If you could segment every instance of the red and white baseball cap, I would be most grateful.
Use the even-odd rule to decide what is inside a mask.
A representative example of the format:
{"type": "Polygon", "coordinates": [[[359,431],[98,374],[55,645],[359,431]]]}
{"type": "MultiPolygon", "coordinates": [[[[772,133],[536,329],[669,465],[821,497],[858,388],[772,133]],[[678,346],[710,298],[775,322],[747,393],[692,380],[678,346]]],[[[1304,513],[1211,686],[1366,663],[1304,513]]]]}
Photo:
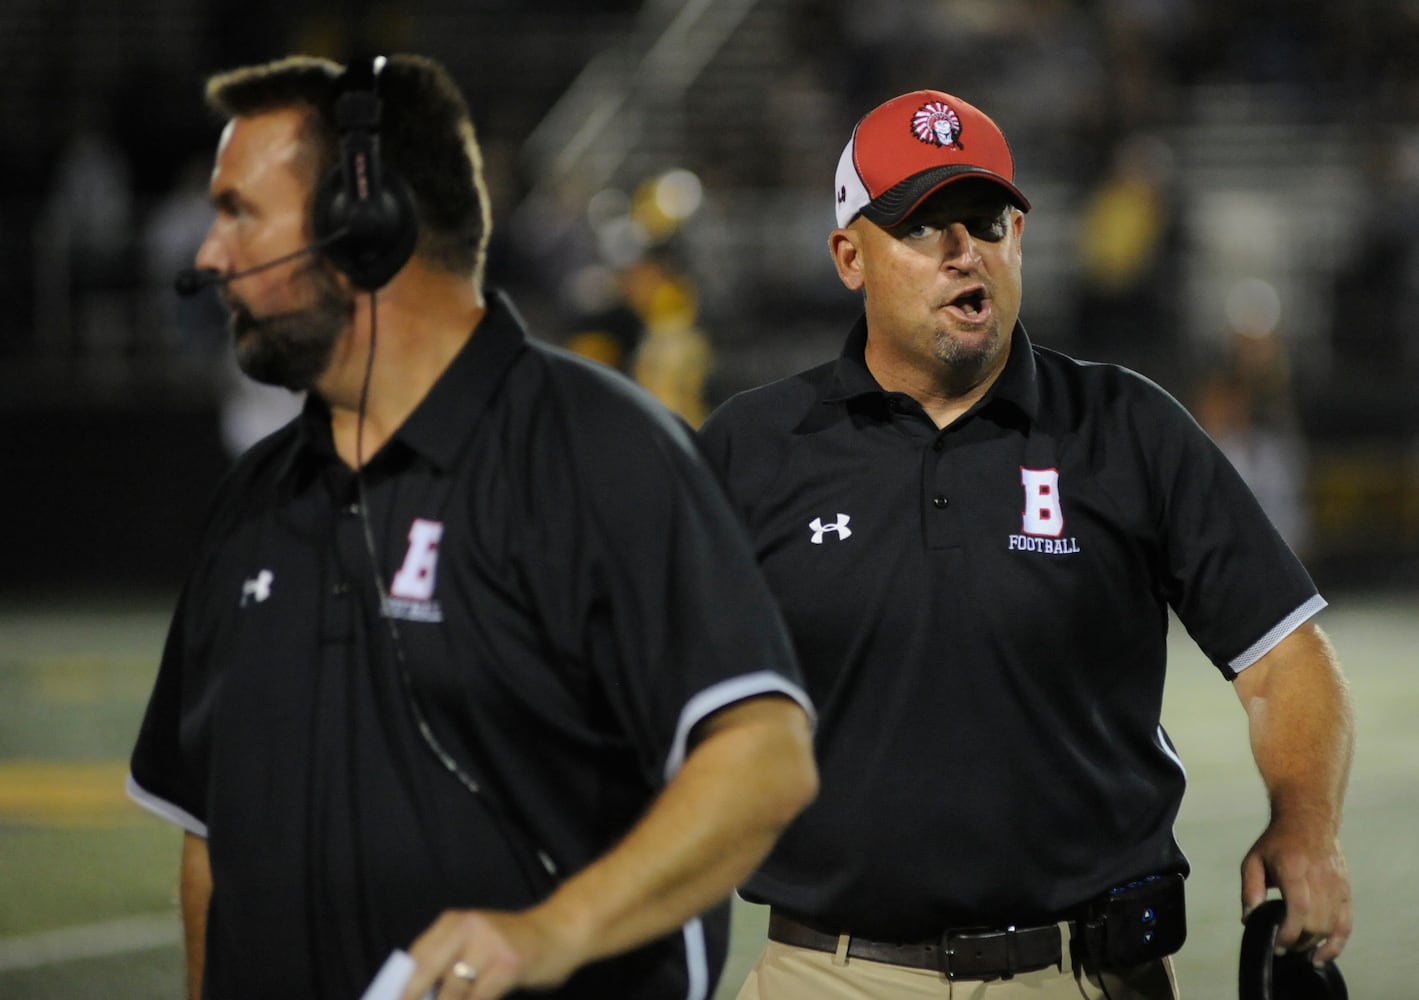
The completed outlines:
{"type": "Polygon", "coordinates": [[[921,90],[899,96],[877,107],[859,121],[839,160],[836,176],[836,216],[839,227],[846,227],[859,213],[878,225],[889,226],[903,219],[930,194],[947,183],[970,177],[983,178],[1001,185],[1019,208],[1028,212],[1030,203],[1014,185],[1014,161],[1003,133],[985,113],[961,99],[939,91],[921,90]]]}

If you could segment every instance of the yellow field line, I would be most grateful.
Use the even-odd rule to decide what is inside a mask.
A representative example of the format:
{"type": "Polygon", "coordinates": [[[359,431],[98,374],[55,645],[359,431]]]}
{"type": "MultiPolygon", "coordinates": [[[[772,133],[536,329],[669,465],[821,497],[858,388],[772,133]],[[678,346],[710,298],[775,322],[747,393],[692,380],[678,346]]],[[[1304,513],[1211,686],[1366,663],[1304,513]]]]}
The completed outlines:
{"type": "Polygon", "coordinates": [[[0,762],[0,822],[17,822],[67,826],[110,825],[134,821],[142,815],[125,794],[126,761],[79,761],[14,760],[0,762]]]}

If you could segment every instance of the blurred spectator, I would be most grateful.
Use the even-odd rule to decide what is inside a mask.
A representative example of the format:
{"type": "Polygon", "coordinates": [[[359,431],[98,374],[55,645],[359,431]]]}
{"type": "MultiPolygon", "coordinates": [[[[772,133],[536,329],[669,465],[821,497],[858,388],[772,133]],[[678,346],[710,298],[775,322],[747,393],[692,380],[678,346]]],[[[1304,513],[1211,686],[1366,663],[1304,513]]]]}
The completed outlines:
{"type": "Polygon", "coordinates": [[[1085,196],[1078,220],[1078,248],[1081,285],[1073,327],[1079,353],[1086,358],[1123,364],[1165,383],[1178,375],[1185,357],[1176,290],[1178,269],[1179,207],[1172,174],[1172,153],[1163,142],[1146,134],[1124,137],[1114,148],[1108,170],[1085,196]]]}
{"type": "Polygon", "coordinates": [[[1305,559],[1310,541],[1310,518],[1307,500],[1308,450],[1301,431],[1286,344],[1279,330],[1280,300],[1271,284],[1248,278],[1235,286],[1228,297],[1227,310],[1230,327],[1223,358],[1202,376],[1191,407],[1196,418],[1237,469],[1287,543],[1305,559]]]}
{"type": "MultiPolygon", "coordinates": [[[[591,197],[585,219],[596,252],[596,261],[571,270],[560,286],[562,298],[575,310],[564,346],[626,372],[692,426],[698,426],[706,414],[705,385],[712,357],[709,341],[698,326],[699,303],[695,282],[674,246],[684,226],[699,212],[704,194],[698,176],[684,169],[672,169],[644,179],[630,196],[610,189],[591,197]]],[[[580,242],[563,240],[561,246],[578,246],[580,242]]]]}
{"type": "Polygon", "coordinates": [[[631,376],[634,355],[641,342],[644,332],[644,322],[626,300],[619,275],[604,265],[588,265],[571,277],[569,295],[579,308],[579,313],[571,324],[571,331],[563,345],[571,350],[631,376]]]}
{"type": "Polygon", "coordinates": [[[69,248],[76,280],[98,281],[122,272],[125,255],[128,250],[134,211],[129,169],[121,148],[107,132],[89,123],[82,122],[71,135],[54,171],[54,183],[46,207],[46,224],[69,248]]]}
{"type": "Polygon", "coordinates": [[[236,363],[234,354],[229,348],[225,353],[222,367],[221,398],[219,418],[221,439],[229,457],[235,459],[263,438],[282,427],[300,412],[304,399],[304,393],[295,393],[279,387],[258,383],[242,374],[236,363]]]}
{"type": "Polygon", "coordinates": [[[706,417],[705,385],[712,357],[709,342],[697,325],[698,300],[691,280],[665,247],[645,251],[614,272],[603,266],[585,267],[575,278],[576,295],[586,308],[563,343],[571,350],[625,372],[694,427],[706,417]]]}
{"type": "Polygon", "coordinates": [[[650,253],[634,262],[627,268],[624,280],[627,302],[644,323],[644,334],[633,359],[632,374],[634,379],[694,427],[699,427],[707,414],[704,390],[711,359],[709,343],[696,324],[698,304],[692,281],[662,253],[650,253]]]}
{"type": "Polygon", "coordinates": [[[37,324],[41,338],[56,352],[111,354],[125,350],[129,324],[125,306],[134,277],[131,258],[134,209],[129,167],[117,142],[82,112],[58,159],[36,235],[37,324]]]}
{"type": "Polygon", "coordinates": [[[190,267],[214,215],[207,195],[210,156],[195,157],[186,164],[173,188],[153,206],[142,226],[141,243],[145,282],[145,306],[144,325],[149,328],[153,339],[171,356],[198,368],[213,368],[226,348],[225,313],[212,292],[180,298],[174,291],[174,278],[180,270],[190,267]]]}
{"type": "Polygon", "coordinates": [[[1339,262],[1334,277],[1334,307],[1331,334],[1335,362],[1342,372],[1366,377],[1394,375],[1419,368],[1419,343],[1414,334],[1419,325],[1419,129],[1395,132],[1379,131],[1364,158],[1360,178],[1366,204],[1356,228],[1357,246],[1339,262]]]}

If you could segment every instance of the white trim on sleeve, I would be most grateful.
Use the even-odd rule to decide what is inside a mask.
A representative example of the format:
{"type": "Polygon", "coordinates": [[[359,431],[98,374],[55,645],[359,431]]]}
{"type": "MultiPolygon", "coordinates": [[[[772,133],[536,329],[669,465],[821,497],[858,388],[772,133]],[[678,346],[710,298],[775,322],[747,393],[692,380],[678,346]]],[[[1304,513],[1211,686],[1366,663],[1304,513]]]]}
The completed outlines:
{"type": "Polygon", "coordinates": [[[698,722],[714,712],[735,702],[766,694],[775,693],[786,695],[802,706],[812,720],[817,719],[811,701],[801,689],[781,676],[770,671],[762,671],[722,681],[698,693],[687,702],[683,709],[678,722],[674,739],[664,767],[665,780],[670,781],[684,763],[689,733],[698,722]]]}
{"type": "Polygon", "coordinates": [[[138,805],[159,817],[181,827],[188,832],[205,839],[207,835],[207,825],[181,808],[149,792],[137,783],[130,771],[126,783],[126,793],[138,805]]]}
{"type": "Polygon", "coordinates": [[[1227,664],[1237,674],[1258,661],[1303,623],[1327,606],[1327,602],[1318,594],[1312,597],[1271,629],[1255,643],[1227,664]]]}
{"type": "Polygon", "coordinates": [[[686,1000],[705,1000],[708,994],[709,968],[705,935],[700,917],[695,917],[682,926],[684,940],[687,972],[687,987],[686,1000]]]}

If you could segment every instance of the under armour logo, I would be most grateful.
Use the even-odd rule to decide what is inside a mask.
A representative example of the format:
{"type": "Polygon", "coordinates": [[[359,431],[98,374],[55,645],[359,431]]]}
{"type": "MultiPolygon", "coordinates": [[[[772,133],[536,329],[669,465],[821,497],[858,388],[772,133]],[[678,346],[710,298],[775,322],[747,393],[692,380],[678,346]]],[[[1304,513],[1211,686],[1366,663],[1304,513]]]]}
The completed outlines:
{"type": "Polygon", "coordinates": [[[245,607],[253,601],[257,603],[263,602],[269,598],[271,593],[271,586],[275,575],[269,570],[263,569],[254,578],[244,581],[241,594],[240,606],[245,607]]]}
{"type": "Polygon", "coordinates": [[[839,540],[844,540],[851,536],[852,532],[848,526],[850,519],[849,515],[839,512],[836,516],[836,522],[824,525],[820,517],[815,517],[809,526],[813,533],[811,540],[812,544],[822,544],[824,536],[827,532],[835,532],[839,540]]]}

